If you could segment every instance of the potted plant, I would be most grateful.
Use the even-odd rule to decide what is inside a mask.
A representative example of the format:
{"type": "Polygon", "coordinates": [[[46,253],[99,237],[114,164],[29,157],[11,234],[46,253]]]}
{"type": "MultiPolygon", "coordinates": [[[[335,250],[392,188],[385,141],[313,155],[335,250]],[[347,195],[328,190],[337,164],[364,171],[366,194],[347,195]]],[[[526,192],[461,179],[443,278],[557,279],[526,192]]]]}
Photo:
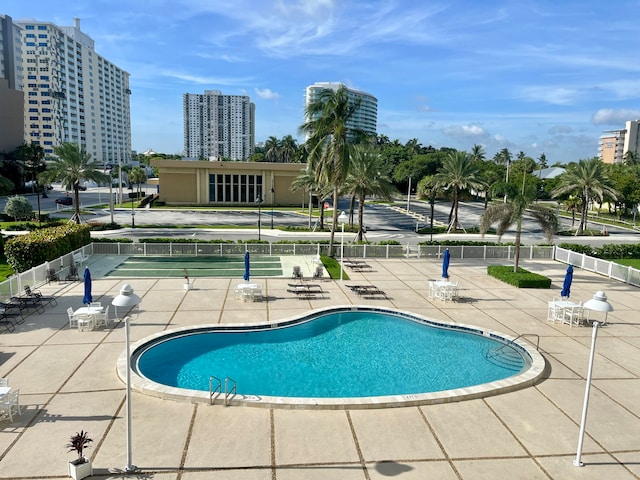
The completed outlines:
{"type": "Polygon", "coordinates": [[[72,478],[76,480],[80,480],[92,475],[92,465],[90,459],[84,456],[83,452],[93,440],[89,437],[88,432],[82,431],[70,437],[70,441],[66,446],[69,452],[75,452],[78,454],[78,458],[69,462],[69,473],[72,478]]]}
{"type": "Polygon", "coordinates": [[[183,269],[184,273],[184,289],[186,290],[190,290],[190,284],[189,277],[187,269],[183,269]]]}

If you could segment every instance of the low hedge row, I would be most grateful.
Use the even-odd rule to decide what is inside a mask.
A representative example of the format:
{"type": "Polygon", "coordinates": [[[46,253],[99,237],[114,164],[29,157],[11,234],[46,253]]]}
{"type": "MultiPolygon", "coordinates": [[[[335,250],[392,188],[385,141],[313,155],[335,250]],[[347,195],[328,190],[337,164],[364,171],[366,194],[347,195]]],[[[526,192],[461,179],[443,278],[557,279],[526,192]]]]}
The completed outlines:
{"type": "Polygon", "coordinates": [[[640,258],[640,244],[605,244],[600,247],[595,248],[589,245],[579,244],[561,243],[558,247],[580,253],[582,253],[592,257],[604,259],[636,259],[640,258]]]}
{"type": "Polygon", "coordinates": [[[60,226],[39,229],[6,241],[4,251],[7,262],[16,272],[22,272],[51,260],[58,258],[91,242],[90,226],[69,222],[60,226]]]}
{"type": "Polygon", "coordinates": [[[488,275],[496,278],[506,283],[514,286],[518,288],[543,288],[548,289],[551,285],[551,279],[538,274],[533,273],[519,267],[515,273],[513,266],[494,266],[488,266],[487,271],[488,275]]]}

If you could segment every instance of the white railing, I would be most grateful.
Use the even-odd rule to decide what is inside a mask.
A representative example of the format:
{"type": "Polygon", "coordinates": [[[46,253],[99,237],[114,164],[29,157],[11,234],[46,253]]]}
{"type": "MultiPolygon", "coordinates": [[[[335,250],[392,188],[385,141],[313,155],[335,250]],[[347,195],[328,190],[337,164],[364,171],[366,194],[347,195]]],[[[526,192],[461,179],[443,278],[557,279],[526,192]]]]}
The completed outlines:
{"type": "Polygon", "coordinates": [[[611,261],[595,258],[582,253],[576,252],[558,247],[555,248],[555,260],[589,271],[635,286],[640,286],[640,270],[627,266],[621,265],[611,261]]]}

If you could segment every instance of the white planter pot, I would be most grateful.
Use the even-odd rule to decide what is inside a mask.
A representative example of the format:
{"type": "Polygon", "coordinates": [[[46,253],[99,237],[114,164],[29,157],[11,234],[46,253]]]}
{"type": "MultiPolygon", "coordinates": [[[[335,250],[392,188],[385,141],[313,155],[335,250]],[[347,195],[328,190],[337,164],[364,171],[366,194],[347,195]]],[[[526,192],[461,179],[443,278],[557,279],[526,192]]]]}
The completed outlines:
{"type": "Polygon", "coordinates": [[[84,457],[81,459],[77,459],[69,462],[69,474],[73,479],[78,480],[83,479],[92,475],[92,466],[91,462],[88,458],[84,457]],[[79,462],[83,461],[83,463],[79,462]]]}

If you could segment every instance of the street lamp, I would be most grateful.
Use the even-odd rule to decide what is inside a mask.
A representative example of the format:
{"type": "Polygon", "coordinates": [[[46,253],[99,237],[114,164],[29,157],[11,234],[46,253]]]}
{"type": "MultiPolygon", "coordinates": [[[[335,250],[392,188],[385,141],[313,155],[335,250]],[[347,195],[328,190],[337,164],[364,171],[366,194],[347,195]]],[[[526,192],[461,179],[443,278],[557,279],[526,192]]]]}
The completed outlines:
{"type": "Polygon", "coordinates": [[[340,280],[343,281],[343,272],[344,266],[343,262],[344,258],[344,226],[348,218],[343,210],[338,217],[338,222],[341,223],[341,254],[340,267],[341,265],[340,272],[340,280]]]}
{"type": "Polygon", "coordinates": [[[135,223],[134,216],[135,218],[134,205],[134,189],[132,184],[129,188],[130,192],[131,191],[130,195],[131,207],[131,224],[132,228],[135,228],[135,223]]]}
{"type": "Polygon", "coordinates": [[[259,213],[258,214],[258,241],[261,241],[261,210],[262,196],[258,195],[255,202],[258,204],[259,213]]]}
{"type": "Polygon", "coordinates": [[[434,211],[434,207],[435,201],[434,194],[432,191],[429,199],[430,209],[430,241],[434,240],[433,239],[433,231],[434,211]]]}
{"type": "Polygon", "coordinates": [[[274,195],[275,191],[273,187],[273,185],[270,191],[271,193],[271,229],[275,228],[274,227],[274,222],[273,218],[274,212],[274,195]]]}
{"type": "MultiPolygon", "coordinates": [[[[597,335],[597,331],[600,324],[597,322],[593,322],[592,339],[585,391],[579,436],[576,456],[572,465],[580,467],[584,466],[581,460],[582,450],[585,430],[592,374],[597,335]]],[[[597,291],[592,298],[584,303],[583,309],[605,312],[605,319],[603,323],[606,323],[607,315],[609,311],[613,311],[613,307],[608,303],[606,295],[603,291],[597,291]]]]}
{"type": "MultiPolygon", "coordinates": [[[[41,224],[41,214],[40,193],[40,186],[36,180],[35,184],[35,188],[37,196],[38,216],[38,225],[40,228],[41,224]]],[[[44,192],[43,194],[43,198],[46,198],[46,194],[44,192]]]]}
{"type": "MultiPolygon", "coordinates": [[[[124,468],[125,473],[134,473],[138,468],[132,464],[132,455],[131,408],[131,392],[130,353],[130,327],[131,317],[127,315],[124,319],[125,325],[126,357],[127,364],[126,367],[126,419],[127,441],[127,464],[124,468]]],[[[116,317],[117,315],[117,307],[126,307],[129,311],[141,303],[141,298],[137,295],[133,293],[133,288],[128,284],[124,284],[121,289],[119,294],[113,299],[112,304],[116,309],[116,317]]]]}

